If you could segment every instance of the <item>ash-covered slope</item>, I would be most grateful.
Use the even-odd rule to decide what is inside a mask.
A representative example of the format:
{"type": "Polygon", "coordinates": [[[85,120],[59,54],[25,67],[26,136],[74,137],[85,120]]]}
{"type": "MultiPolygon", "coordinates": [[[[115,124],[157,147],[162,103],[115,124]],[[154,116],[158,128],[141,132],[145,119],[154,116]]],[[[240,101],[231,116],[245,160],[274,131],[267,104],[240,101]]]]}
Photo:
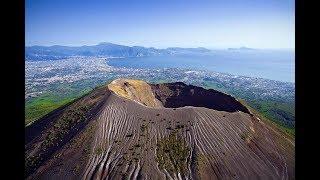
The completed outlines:
{"type": "Polygon", "coordinates": [[[101,87],[68,106],[45,117],[37,123],[42,125],[39,131],[27,129],[26,154],[28,164],[27,179],[33,179],[294,179],[294,144],[283,136],[284,135],[252,115],[228,95],[178,83],[151,86],[141,81],[121,79],[114,82],[114,88],[109,86],[101,87]],[[207,104],[202,101],[193,101],[193,97],[202,97],[196,93],[204,94],[209,99],[227,103],[228,105],[207,104]],[[182,97],[192,99],[184,103],[182,97]],[[171,102],[170,106],[176,108],[169,108],[167,101],[171,102]],[[192,97],[186,95],[191,91],[192,97]],[[150,97],[157,97],[160,101],[154,99],[150,97]],[[178,102],[174,104],[174,97],[178,102]],[[205,107],[192,107],[201,105],[205,107]],[[81,110],[84,104],[86,108],[81,110]],[[143,93],[139,92],[143,88],[143,93]],[[162,106],[158,104],[162,101],[162,106]],[[76,111],[80,108],[80,112],[76,111]]]}

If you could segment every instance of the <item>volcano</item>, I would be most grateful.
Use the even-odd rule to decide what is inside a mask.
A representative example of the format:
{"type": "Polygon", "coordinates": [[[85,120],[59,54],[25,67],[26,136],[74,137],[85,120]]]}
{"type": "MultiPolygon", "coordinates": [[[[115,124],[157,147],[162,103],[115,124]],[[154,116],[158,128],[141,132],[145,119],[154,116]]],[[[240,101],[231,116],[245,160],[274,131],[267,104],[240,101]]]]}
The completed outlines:
{"type": "Polygon", "coordinates": [[[60,108],[53,111],[25,128],[26,169],[25,174],[26,179],[295,179],[294,140],[271,124],[261,119],[235,98],[227,94],[211,89],[207,89],[178,82],[174,83],[152,84],[139,80],[129,79],[116,79],[107,85],[98,87],[89,93],[60,108]]]}

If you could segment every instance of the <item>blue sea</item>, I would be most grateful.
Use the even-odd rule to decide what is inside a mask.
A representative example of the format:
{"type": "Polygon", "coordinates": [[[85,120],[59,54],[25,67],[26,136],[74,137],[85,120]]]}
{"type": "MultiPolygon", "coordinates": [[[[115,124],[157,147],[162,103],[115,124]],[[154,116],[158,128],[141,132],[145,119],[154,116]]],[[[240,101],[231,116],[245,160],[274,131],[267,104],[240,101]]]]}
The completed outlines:
{"type": "Polygon", "coordinates": [[[197,70],[207,70],[217,72],[227,73],[235,75],[240,75],[252,77],[257,77],[286,82],[294,82],[295,76],[295,58],[294,51],[288,50],[256,50],[244,51],[218,50],[213,52],[204,54],[193,54],[173,55],[163,56],[141,57],[119,58],[109,59],[108,64],[115,67],[138,68],[147,68],[151,69],[166,68],[185,68],[197,70]]]}

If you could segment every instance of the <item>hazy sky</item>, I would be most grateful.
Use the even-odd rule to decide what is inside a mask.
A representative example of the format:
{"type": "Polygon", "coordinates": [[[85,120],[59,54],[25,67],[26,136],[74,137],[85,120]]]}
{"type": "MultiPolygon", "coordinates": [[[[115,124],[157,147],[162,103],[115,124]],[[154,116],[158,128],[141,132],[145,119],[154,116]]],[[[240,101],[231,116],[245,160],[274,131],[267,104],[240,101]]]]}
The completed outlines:
{"type": "Polygon", "coordinates": [[[85,0],[26,0],[26,45],[71,45],[75,46],[82,45],[91,45],[103,42],[109,42],[127,45],[137,45],[162,48],[171,46],[188,47],[224,48],[245,46],[255,48],[294,48],[295,24],[294,20],[295,16],[294,0],[210,0],[206,1],[200,0],[112,0],[85,0]]]}

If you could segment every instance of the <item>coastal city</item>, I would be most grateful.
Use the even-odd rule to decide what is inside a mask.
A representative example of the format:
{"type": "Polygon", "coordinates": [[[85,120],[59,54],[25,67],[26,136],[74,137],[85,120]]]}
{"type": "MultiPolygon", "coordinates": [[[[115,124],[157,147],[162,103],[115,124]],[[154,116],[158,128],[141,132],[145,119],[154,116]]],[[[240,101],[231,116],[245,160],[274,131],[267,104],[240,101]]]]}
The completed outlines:
{"type": "Polygon", "coordinates": [[[260,78],[247,77],[209,71],[199,70],[194,70],[179,68],[140,69],[134,68],[125,68],[113,67],[107,64],[107,58],[91,57],[74,57],[70,58],[50,61],[26,61],[26,84],[25,88],[26,92],[25,97],[27,99],[38,96],[49,91],[56,91],[57,84],[63,85],[64,84],[81,83],[85,86],[93,88],[96,86],[104,84],[113,79],[121,77],[132,78],[138,78],[152,83],[167,82],[174,82],[179,81],[187,84],[198,85],[205,87],[217,89],[231,94],[244,91],[257,98],[270,99],[287,99],[294,101],[294,94],[295,87],[294,83],[276,81],[260,78]]]}

